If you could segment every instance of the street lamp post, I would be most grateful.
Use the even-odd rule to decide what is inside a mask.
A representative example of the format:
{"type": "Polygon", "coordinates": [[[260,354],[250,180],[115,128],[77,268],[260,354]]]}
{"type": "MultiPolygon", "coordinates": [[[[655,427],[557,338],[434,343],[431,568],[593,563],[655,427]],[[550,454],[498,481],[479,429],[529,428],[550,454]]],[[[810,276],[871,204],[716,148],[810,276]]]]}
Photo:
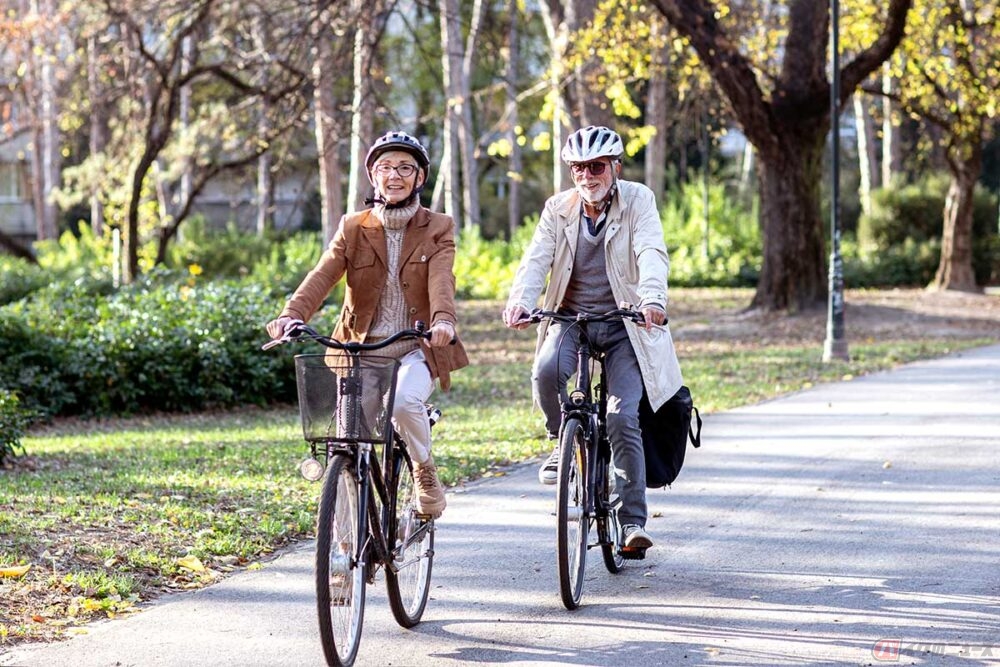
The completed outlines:
{"type": "Polygon", "coordinates": [[[839,148],[840,125],[839,120],[840,78],[839,47],[839,7],[838,0],[830,0],[831,20],[831,54],[832,66],[830,104],[831,128],[831,201],[830,210],[831,248],[829,268],[829,285],[827,335],[824,345],[823,362],[849,359],[844,323],[843,265],[840,253],[839,148]]]}

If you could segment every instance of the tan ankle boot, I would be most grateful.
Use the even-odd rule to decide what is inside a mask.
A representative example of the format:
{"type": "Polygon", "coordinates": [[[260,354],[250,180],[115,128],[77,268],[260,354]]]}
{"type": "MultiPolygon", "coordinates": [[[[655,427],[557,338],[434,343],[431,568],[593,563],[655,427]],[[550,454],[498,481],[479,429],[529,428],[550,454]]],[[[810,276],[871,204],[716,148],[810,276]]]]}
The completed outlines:
{"type": "Polygon", "coordinates": [[[415,463],[413,472],[416,488],[416,502],[418,512],[436,518],[441,515],[446,506],[446,500],[444,492],[437,475],[437,471],[433,460],[430,456],[424,463],[415,463]]]}

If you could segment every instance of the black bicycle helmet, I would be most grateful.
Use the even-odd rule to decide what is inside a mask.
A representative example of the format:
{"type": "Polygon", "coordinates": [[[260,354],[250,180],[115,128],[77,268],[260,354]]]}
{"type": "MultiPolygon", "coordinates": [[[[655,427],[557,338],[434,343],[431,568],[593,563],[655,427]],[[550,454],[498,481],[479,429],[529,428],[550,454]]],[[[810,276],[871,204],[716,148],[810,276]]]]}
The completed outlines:
{"type": "Polygon", "coordinates": [[[371,170],[374,163],[382,153],[398,150],[409,153],[416,161],[419,167],[424,173],[424,182],[427,180],[430,161],[428,152],[420,142],[409,134],[401,131],[391,131],[382,136],[373,143],[366,156],[366,170],[371,181],[371,170]]]}

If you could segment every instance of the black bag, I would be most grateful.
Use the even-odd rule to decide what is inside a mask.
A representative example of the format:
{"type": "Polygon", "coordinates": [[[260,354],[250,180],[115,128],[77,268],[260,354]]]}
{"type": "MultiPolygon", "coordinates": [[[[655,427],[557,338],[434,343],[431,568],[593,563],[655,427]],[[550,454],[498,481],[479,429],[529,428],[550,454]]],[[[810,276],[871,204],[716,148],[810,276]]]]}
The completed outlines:
{"type": "Polygon", "coordinates": [[[682,386],[677,393],[654,413],[646,395],[641,399],[639,416],[646,467],[646,487],[651,488],[659,488],[672,484],[683,466],[687,442],[689,438],[695,448],[700,447],[700,441],[702,421],[687,386],[682,386]],[[692,414],[696,420],[697,432],[692,426],[692,414]]]}

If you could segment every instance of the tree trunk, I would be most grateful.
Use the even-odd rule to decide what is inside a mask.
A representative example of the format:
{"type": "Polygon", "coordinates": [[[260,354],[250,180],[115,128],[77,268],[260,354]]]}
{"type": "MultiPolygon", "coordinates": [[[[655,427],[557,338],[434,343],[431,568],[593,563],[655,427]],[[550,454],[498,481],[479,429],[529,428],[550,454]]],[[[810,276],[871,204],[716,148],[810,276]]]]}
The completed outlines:
{"type": "Polygon", "coordinates": [[[563,11],[560,3],[554,0],[541,3],[543,21],[549,42],[549,66],[550,86],[548,103],[552,106],[551,145],[553,160],[553,192],[560,192],[568,187],[566,170],[560,158],[560,152],[566,137],[566,104],[563,89],[563,79],[565,75],[564,57],[568,38],[568,30],[563,18],[563,11]]]}
{"type": "Polygon", "coordinates": [[[341,170],[338,156],[335,118],[337,113],[335,97],[331,86],[337,75],[332,54],[331,38],[325,30],[326,26],[322,26],[317,41],[316,49],[317,55],[313,68],[314,81],[315,129],[319,169],[319,187],[321,203],[321,219],[324,247],[333,239],[344,211],[344,203],[340,185],[341,170]]]}
{"type": "Polygon", "coordinates": [[[859,196],[862,210],[865,215],[870,215],[872,206],[871,195],[873,188],[878,187],[877,158],[875,144],[875,134],[873,121],[865,106],[860,90],[854,96],[853,104],[857,139],[857,145],[860,175],[859,196]]]}
{"type": "Polygon", "coordinates": [[[348,186],[347,204],[349,211],[358,211],[366,208],[367,194],[371,188],[365,163],[368,148],[374,140],[374,128],[375,106],[373,79],[371,72],[376,56],[378,14],[381,10],[381,2],[364,10],[361,2],[355,0],[355,14],[358,18],[354,41],[354,93],[352,111],[350,153],[351,159],[348,186]]]}
{"type": "Polygon", "coordinates": [[[746,141],[744,147],[741,160],[740,168],[739,191],[744,196],[751,192],[751,181],[754,171],[754,158],[755,152],[751,142],[746,141]]]}
{"type": "Polygon", "coordinates": [[[463,57],[459,84],[461,95],[461,108],[459,131],[459,140],[461,148],[463,180],[463,206],[465,213],[465,229],[480,228],[480,213],[478,175],[478,167],[475,154],[476,142],[472,116],[471,80],[476,42],[482,19],[482,0],[474,0],[471,22],[463,57]]]}
{"type": "Polygon", "coordinates": [[[966,159],[952,157],[948,160],[951,179],[944,209],[944,223],[940,262],[934,279],[928,288],[938,290],[951,290],[971,292],[978,291],[972,264],[972,235],[975,185],[982,166],[982,143],[973,142],[962,154],[966,159]]]}
{"type": "Polygon", "coordinates": [[[512,149],[508,161],[508,177],[509,191],[507,199],[508,207],[508,239],[512,239],[521,222],[521,203],[520,186],[522,179],[522,154],[515,129],[518,124],[517,91],[517,80],[520,63],[520,46],[519,25],[520,19],[519,0],[508,0],[509,23],[508,36],[508,55],[505,76],[505,89],[506,101],[505,120],[506,124],[505,135],[512,149]]]}
{"type": "MultiPolygon", "coordinates": [[[[891,98],[883,95],[883,112],[881,181],[882,187],[890,187],[901,170],[902,153],[899,126],[897,125],[898,119],[894,117],[898,113],[894,108],[895,104],[891,98]]],[[[889,63],[885,63],[883,67],[883,92],[889,94],[896,88],[894,79],[891,74],[889,63]]]]}
{"type": "Polygon", "coordinates": [[[461,114],[462,94],[461,83],[462,61],[462,49],[460,15],[458,0],[440,0],[440,24],[442,44],[442,64],[446,98],[446,110],[444,124],[445,153],[448,159],[447,170],[443,168],[440,177],[445,177],[444,190],[444,211],[453,218],[457,231],[462,228],[461,219],[461,148],[459,134],[462,121],[461,114]]]}
{"type": "MultiPolygon", "coordinates": [[[[98,72],[98,62],[99,55],[98,42],[96,36],[90,36],[87,42],[87,73],[88,91],[91,107],[89,117],[89,150],[91,157],[103,152],[107,144],[106,119],[106,105],[103,103],[98,72]]],[[[95,189],[90,196],[91,229],[95,237],[100,237],[104,231],[104,208],[100,192],[95,189]]]]}
{"type": "MultiPolygon", "coordinates": [[[[264,235],[275,227],[274,209],[275,186],[272,171],[272,158],[270,150],[260,154],[257,164],[257,213],[256,228],[258,235],[264,235]]],[[[268,117],[268,103],[262,102],[264,109],[258,122],[259,126],[259,136],[264,137],[269,136],[270,128],[268,117]]]]}
{"type": "Polygon", "coordinates": [[[828,291],[825,263],[823,224],[820,213],[820,190],[823,143],[821,138],[810,145],[803,143],[790,143],[779,153],[759,156],[761,213],[764,253],[761,273],[752,306],[770,310],[800,311],[819,307],[826,302],[828,291]]]}
{"type": "Polygon", "coordinates": [[[646,113],[646,124],[655,127],[655,132],[645,150],[645,183],[653,192],[658,202],[665,195],[665,172],[667,143],[668,103],[668,87],[667,70],[670,52],[668,46],[654,52],[647,92],[646,113]]]}
{"type": "MultiPolygon", "coordinates": [[[[767,310],[800,310],[825,305],[828,289],[825,275],[824,240],[819,206],[822,157],[826,134],[830,126],[830,83],[826,75],[830,21],[830,6],[818,0],[791,0],[787,6],[787,33],[781,48],[781,68],[773,73],[766,95],[758,80],[759,66],[746,55],[726,31],[716,5],[708,0],[651,0],[653,4],[680,34],[687,37],[725,96],[748,139],[758,149],[763,237],[763,262],[753,306],[767,310]]],[[[840,69],[840,98],[836,104],[843,105],[859,84],[885,61],[903,38],[906,16],[913,0],[889,0],[884,24],[877,39],[840,69]]]]}
{"type": "Polygon", "coordinates": [[[42,142],[34,148],[41,151],[41,169],[43,193],[40,239],[58,237],[57,220],[57,211],[49,196],[60,183],[61,165],[61,157],[60,148],[61,136],[58,125],[58,111],[57,107],[58,95],[52,61],[59,59],[60,41],[59,28],[55,21],[56,14],[53,0],[42,0],[38,9],[51,27],[40,36],[42,47],[40,74],[41,136],[42,142]]]}

